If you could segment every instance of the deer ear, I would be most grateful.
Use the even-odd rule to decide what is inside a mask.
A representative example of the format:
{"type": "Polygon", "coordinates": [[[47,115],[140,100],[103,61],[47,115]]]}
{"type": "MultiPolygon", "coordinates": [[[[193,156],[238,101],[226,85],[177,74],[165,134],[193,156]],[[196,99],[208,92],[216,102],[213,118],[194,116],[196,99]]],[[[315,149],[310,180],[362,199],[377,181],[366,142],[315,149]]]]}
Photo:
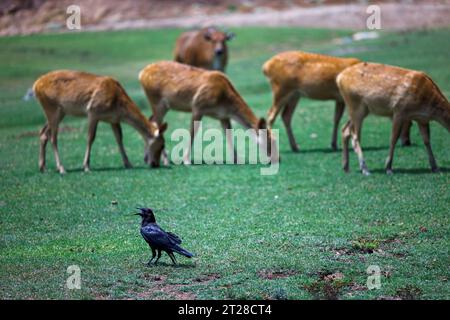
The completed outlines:
{"type": "Polygon", "coordinates": [[[164,122],[159,128],[159,134],[161,135],[165,132],[168,127],[168,126],[167,122],[164,122]]]}
{"type": "Polygon", "coordinates": [[[226,39],[227,41],[231,40],[236,36],[235,33],[231,32],[227,32],[226,35],[226,39]]]}
{"type": "Polygon", "coordinates": [[[267,127],[266,120],[264,118],[260,118],[259,122],[258,123],[258,128],[261,129],[266,129],[267,127]]]}

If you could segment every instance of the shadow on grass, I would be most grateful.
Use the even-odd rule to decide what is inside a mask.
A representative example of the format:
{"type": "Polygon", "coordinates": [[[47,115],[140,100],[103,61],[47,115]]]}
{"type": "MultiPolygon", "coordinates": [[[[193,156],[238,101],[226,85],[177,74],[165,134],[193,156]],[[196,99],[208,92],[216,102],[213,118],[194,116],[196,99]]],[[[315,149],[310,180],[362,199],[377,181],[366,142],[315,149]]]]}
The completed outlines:
{"type": "Polygon", "coordinates": [[[150,266],[145,263],[144,262],[144,267],[148,268],[167,267],[175,268],[188,269],[192,269],[196,267],[195,264],[183,264],[178,263],[175,265],[171,263],[162,262],[158,262],[158,263],[156,266],[152,263],[150,266]]]}
{"type": "MultiPolygon", "coordinates": [[[[413,168],[407,169],[397,168],[393,168],[394,175],[397,174],[433,174],[446,173],[450,172],[450,168],[446,168],[443,167],[439,168],[439,173],[433,173],[430,168],[413,168]]],[[[385,169],[374,169],[370,171],[372,172],[371,173],[383,174],[387,174],[386,173],[385,169]]]]}
{"type": "MultiPolygon", "coordinates": [[[[115,172],[124,171],[143,170],[168,170],[173,169],[169,166],[165,166],[155,167],[154,168],[147,166],[135,166],[131,168],[125,168],[121,166],[119,167],[109,167],[91,168],[89,172],[87,172],[87,174],[91,173],[100,172],[115,172]]],[[[81,172],[85,172],[83,168],[76,168],[74,169],[67,169],[65,170],[69,173],[81,172]]]]}
{"type": "MultiPolygon", "coordinates": [[[[303,153],[338,153],[342,152],[342,148],[338,148],[337,150],[333,150],[330,146],[329,148],[322,148],[304,149],[300,149],[300,151],[299,152],[295,152],[291,150],[281,152],[281,154],[299,154],[299,155],[303,153]]],[[[372,151],[389,150],[389,146],[374,146],[370,147],[363,147],[363,151],[372,151]]],[[[350,145],[348,150],[352,151],[352,149],[350,145]]]]}

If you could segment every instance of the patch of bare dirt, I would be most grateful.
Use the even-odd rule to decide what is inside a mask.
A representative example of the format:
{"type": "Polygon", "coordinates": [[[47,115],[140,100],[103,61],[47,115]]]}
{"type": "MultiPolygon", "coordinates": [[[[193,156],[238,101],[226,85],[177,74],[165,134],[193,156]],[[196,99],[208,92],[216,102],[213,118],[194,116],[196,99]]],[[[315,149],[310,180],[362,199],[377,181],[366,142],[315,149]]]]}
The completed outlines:
{"type": "Polygon", "coordinates": [[[344,279],[344,275],[340,272],[335,272],[337,273],[325,274],[321,275],[321,278],[322,280],[331,282],[344,279]]]}
{"type": "Polygon", "coordinates": [[[367,285],[357,283],[345,277],[343,273],[339,271],[332,272],[328,271],[317,272],[318,279],[312,283],[303,287],[316,298],[318,299],[335,300],[339,299],[344,294],[349,297],[355,296],[361,292],[368,290],[367,285]]]}
{"type": "Polygon", "coordinates": [[[292,276],[297,274],[299,272],[292,270],[262,270],[258,271],[258,276],[263,279],[270,280],[285,278],[292,276]]]}
{"type": "MultiPolygon", "coordinates": [[[[82,30],[105,30],[176,27],[181,28],[190,28],[213,24],[227,27],[246,26],[291,26],[333,28],[345,28],[357,30],[365,29],[366,25],[368,1],[354,0],[283,0],[279,1],[261,0],[250,0],[246,1],[232,0],[223,1],[217,0],[162,0],[77,0],[76,4],[80,6],[82,30]]],[[[48,32],[66,32],[67,7],[72,4],[73,0],[3,0],[0,4],[0,35],[9,35],[48,32]]],[[[382,28],[389,30],[398,30],[417,29],[449,26],[450,16],[450,2],[446,0],[405,0],[401,1],[370,1],[370,4],[380,4],[382,28]]]]}
{"type": "Polygon", "coordinates": [[[347,262],[351,262],[353,261],[349,258],[353,256],[357,256],[361,259],[364,259],[364,255],[375,254],[381,256],[398,258],[399,259],[405,258],[408,254],[405,252],[395,250],[397,246],[404,243],[411,235],[403,235],[401,236],[394,236],[384,239],[379,239],[359,238],[350,242],[351,246],[347,247],[340,247],[328,248],[325,250],[331,250],[334,254],[334,258],[337,260],[347,262]]]}
{"type": "Polygon", "coordinates": [[[169,296],[174,299],[179,300],[194,300],[196,299],[196,295],[192,292],[181,291],[179,290],[181,286],[179,285],[165,285],[160,288],[159,291],[164,293],[164,294],[169,296]]]}
{"type": "Polygon", "coordinates": [[[170,284],[166,283],[167,276],[161,275],[151,275],[146,273],[142,276],[154,285],[152,288],[146,291],[137,293],[131,291],[130,294],[136,295],[137,298],[146,300],[149,299],[163,299],[169,297],[172,299],[181,300],[196,300],[196,294],[192,292],[181,290],[184,288],[188,288],[196,285],[201,284],[205,285],[212,281],[219,279],[221,275],[213,273],[201,275],[193,279],[192,283],[186,284],[170,284]],[[161,296],[157,293],[161,293],[164,295],[161,296]]]}
{"type": "Polygon", "coordinates": [[[167,278],[167,276],[163,275],[157,275],[145,273],[144,272],[143,277],[144,279],[153,282],[164,282],[167,278]]]}
{"type": "Polygon", "coordinates": [[[216,280],[220,278],[220,275],[215,273],[211,273],[213,274],[201,275],[197,277],[193,280],[194,282],[201,283],[205,284],[210,282],[214,280],[216,280]]]}
{"type": "Polygon", "coordinates": [[[338,300],[342,294],[343,291],[350,286],[353,285],[349,280],[345,279],[345,275],[340,272],[318,272],[319,278],[315,281],[309,285],[305,285],[304,288],[316,299],[334,300],[338,300]]]}
{"type": "Polygon", "coordinates": [[[379,300],[419,300],[421,297],[422,293],[422,289],[412,285],[408,285],[405,287],[403,287],[396,290],[395,295],[391,296],[381,296],[377,299],[379,300]]]}
{"type": "Polygon", "coordinates": [[[399,297],[395,296],[381,296],[377,299],[380,300],[403,300],[399,297]]]}

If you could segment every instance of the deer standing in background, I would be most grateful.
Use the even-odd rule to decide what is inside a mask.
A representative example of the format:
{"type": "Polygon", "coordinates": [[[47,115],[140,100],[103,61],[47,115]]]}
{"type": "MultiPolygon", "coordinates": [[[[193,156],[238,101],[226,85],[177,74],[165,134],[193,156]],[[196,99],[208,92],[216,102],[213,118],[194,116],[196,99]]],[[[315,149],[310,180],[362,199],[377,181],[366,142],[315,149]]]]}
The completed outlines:
{"type": "MultiPolygon", "coordinates": [[[[305,97],[316,100],[335,100],[335,108],[331,146],[332,150],[337,150],[337,135],[339,123],[345,108],[345,104],[339,92],[336,82],[337,75],[345,69],[353,65],[360,63],[361,61],[355,58],[341,58],[299,51],[288,51],[276,55],[263,64],[263,72],[270,82],[273,93],[273,103],[268,113],[268,127],[271,128],[281,110],[282,112],[281,116],[288,135],[289,140],[292,151],[298,152],[299,148],[293,133],[291,123],[293,114],[300,98],[305,97]]],[[[409,128],[405,127],[405,131],[403,135],[405,143],[408,144],[409,138],[409,128]]]]}
{"type": "MultiPolygon", "coordinates": [[[[263,118],[259,119],[248,106],[223,72],[205,70],[172,61],[163,61],[148,65],[139,73],[139,79],[149,101],[153,112],[151,119],[158,124],[162,123],[164,117],[170,109],[192,113],[190,137],[192,145],[197,129],[194,122],[201,120],[204,115],[219,119],[225,132],[229,148],[233,150],[234,161],[237,161],[237,155],[233,145],[233,138],[230,131],[231,127],[231,119],[235,120],[245,128],[254,128],[259,136],[262,129],[266,135],[267,146],[261,146],[267,150],[267,155],[271,156],[271,145],[275,145],[275,140],[272,144],[272,137],[270,131],[266,127],[266,123],[263,118]]],[[[190,164],[190,150],[183,156],[186,164],[190,164]]],[[[274,155],[270,158],[274,162],[278,161],[276,151],[272,149],[274,155]]]]}
{"type": "Polygon", "coordinates": [[[57,168],[60,174],[64,174],[65,170],[60,160],[57,143],[58,127],[65,115],[88,117],[88,142],[83,165],[85,171],[89,171],[91,147],[94,141],[98,122],[103,121],[110,123],[125,167],[131,167],[123,145],[122,136],[121,122],[126,122],[137,130],[144,139],[146,157],[149,159],[149,164],[154,167],[159,165],[160,156],[164,146],[163,132],[167,127],[167,123],[160,126],[148,120],[127,94],[119,82],[109,77],[99,76],[83,72],[66,70],[60,70],[48,73],[40,77],[33,85],[33,91],[40,103],[47,118],[47,122],[40,132],[40,144],[39,167],[42,172],[45,168],[46,156],[46,147],[49,137],[52,144],[57,168]]]}
{"type": "Polygon", "coordinates": [[[342,129],[343,155],[343,167],[345,171],[349,171],[349,156],[348,143],[351,136],[353,147],[358,156],[360,168],[363,174],[368,175],[369,171],[365,163],[360,143],[362,122],[369,113],[392,118],[392,129],[389,153],[385,166],[387,174],[392,174],[392,165],[395,146],[400,135],[403,126],[413,120],[417,122],[427,151],[430,165],[433,172],[437,172],[438,168],[431,147],[429,122],[433,120],[438,122],[450,132],[450,103],[430,77],[424,73],[392,66],[374,63],[360,63],[344,70],[337,78],[337,84],[348,108],[350,120],[342,129]]]}
{"type": "Polygon", "coordinates": [[[209,70],[216,70],[224,72],[228,61],[228,50],[226,42],[232,39],[235,35],[229,32],[225,33],[213,27],[210,27],[199,30],[185,32],[177,39],[174,54],[174,60],[178,62],[209,70]]]}

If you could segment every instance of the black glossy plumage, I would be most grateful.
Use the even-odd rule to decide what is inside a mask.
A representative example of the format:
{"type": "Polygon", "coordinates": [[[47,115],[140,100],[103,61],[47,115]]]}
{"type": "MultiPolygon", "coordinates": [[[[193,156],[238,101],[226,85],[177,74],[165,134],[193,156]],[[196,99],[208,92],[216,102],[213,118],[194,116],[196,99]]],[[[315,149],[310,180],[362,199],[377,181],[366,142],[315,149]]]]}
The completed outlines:
{"type": "Polygon", "coordinates": [[[193,257],[193,254],[182,248],[180,245],[182,241],[175,233],[163,231],[156,222],[153,211],[149,208],[137,208],[141,211],[136,214],[142,217],[141,229],[140,230],[142,236],[149,245],[152,251],[152,257],[147,264],[149,265],[155,257],[157,251],[158,255],[155,264],[155,266],[161,256],[161,252],[164,251],[168,254],[174,264],[176,264],[176,260],[173,252],[176,252],[189,258],[193,257]]]}

